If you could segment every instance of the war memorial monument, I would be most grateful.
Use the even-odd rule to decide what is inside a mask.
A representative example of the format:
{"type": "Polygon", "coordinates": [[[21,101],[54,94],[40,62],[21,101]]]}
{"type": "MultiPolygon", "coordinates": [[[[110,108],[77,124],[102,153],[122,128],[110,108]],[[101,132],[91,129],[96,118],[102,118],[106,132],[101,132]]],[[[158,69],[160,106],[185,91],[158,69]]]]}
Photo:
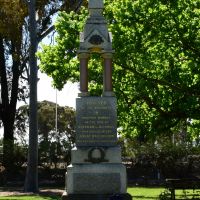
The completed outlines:
{"type": "Polygon", "coordinates": [[[79,96],[76,100],[76,146],[71,153],[71,165],[67,166],[66,181],[66,190],[62,197],[62,200],[132,200],[131,196],[126,192],[127,184],[126,169],[121,160],[121,149],[117,143],[117,106],[116,99],[112,87],[112,60],[113,54],[111,34],[108,32],[107,23],[103,15],[103,0],[89,0],[88,6],[89,10],[89,16],[87,20],[83,31],[80,35],[80,44],[78,52],[78,56],[80,61],[80,92],[79,96]],[[99,53],[103,60],[103,89],[102,96],[96,97],[90,95],[88,89],[88,63],[91,53],[99,53]]]}

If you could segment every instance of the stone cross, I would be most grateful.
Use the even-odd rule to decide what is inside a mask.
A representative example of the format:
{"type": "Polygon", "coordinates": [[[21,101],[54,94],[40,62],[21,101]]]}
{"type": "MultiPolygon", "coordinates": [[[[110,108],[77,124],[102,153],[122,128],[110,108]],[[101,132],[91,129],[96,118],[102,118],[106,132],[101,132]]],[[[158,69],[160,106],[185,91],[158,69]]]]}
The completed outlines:
{"type": "Polygon", "coordinates": [[[78,52],[78,56],[80,60],[80,92],[79,96],[89,96],[88,89],[88,64],[89,58],[91,53],[99,53],[104,61],[103,88],[103,96],[113,96],[112,81],[112,60],[113,54],[111,34],[108,31],[107,23],[103,15],[102,16],[104,6],[102,0],[89,0],[89,4],[88,6],[90,14],[85,24],[84,31],[80,33],[80,46],[78,52]]]}

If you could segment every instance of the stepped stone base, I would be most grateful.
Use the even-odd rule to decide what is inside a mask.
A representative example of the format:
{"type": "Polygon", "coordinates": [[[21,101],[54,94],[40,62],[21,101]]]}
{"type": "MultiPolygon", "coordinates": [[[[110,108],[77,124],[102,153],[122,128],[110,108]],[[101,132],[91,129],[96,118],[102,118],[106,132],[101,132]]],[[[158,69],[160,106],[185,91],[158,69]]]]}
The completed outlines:
{"type": "Polygon", "coordinates": [[[123,194],[117,194],[113,195],[103,194],[69,194],[69,195],[65,192],[64,194],[63,192],[62,200],[132,200],[132,196],[131,195],[127,193],[123,194]]]}
{"type": "Polygon", "coordinates": [[[67,193],[70,194],[122,194],[126,193],[126,169],[124,165],[122,164],[76,164],[68,166],[66,176],[66,183],[67,193]]]}

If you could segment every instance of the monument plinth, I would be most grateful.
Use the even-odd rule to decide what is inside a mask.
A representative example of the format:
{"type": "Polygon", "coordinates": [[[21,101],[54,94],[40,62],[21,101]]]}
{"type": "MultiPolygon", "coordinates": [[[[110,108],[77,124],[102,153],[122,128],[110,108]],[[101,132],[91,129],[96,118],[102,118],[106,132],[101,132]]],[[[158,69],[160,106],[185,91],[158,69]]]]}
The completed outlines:
{"type": "Polygon", "coordinates": [[[122,163],[121,156],[121,150],[117,143],[117,101],[112,89],[112,61],[113,53],[111,35],[108,31],[107,24],[102,14],[103,8],[103,0],[89,0],[89,4],[88,6],[90,15],[85,24],[84,30],[80,35],[80,46],[78,51],[78,55],[80,62],[80,89],[79,98],[76,99],[76,147],[72,149],[71,156],[72,157],[71,164],[67,167],[66,180],[66,191],[63,195],[61,200],[114,200],[118,199],[125,200],[130,200],[133,198],[128,194],[126,192],[126,171],[125,167],[122,163]],[[90,56],[94,52],[100,54],[103,60],[103,89],[101,97],[93,97],[89,95],[88,86],[88,63],[90,56]]]}

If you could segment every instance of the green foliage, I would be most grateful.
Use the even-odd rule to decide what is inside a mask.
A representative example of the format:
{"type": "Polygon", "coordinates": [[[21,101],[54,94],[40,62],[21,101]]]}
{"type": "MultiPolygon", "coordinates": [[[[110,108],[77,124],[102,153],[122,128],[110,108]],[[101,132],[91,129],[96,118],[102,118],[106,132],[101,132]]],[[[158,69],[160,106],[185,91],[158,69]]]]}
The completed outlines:
{"type": "Polygon", "coordinates": [[[55,25],[59,35],[59,37],[56,37],[56,45],[52,46],[42,45],[43,52],[38,52],[38,56],[41,60],[40,68],[42,72],[46,71],[45,72],[54,79],[54,85],[60,90],[70,77],[71,82],[77,80],[79,75],[78,70],[73,70],[78,66],[78,62],[76,58],[76,52],[79,43],[78,38],[79,31],[83,28],[83,26],[85,19],[85,9],[80,16],[73,12],[69,13],[60,12],[57,23],[55,25]]]}
{"type": "MultiPolygon", "coordinates": [[[[46,168],[51,168],[53,163],[56,169],[58,161],[64,161],[68,163],[70,162],[70,151],[74,144],[75,140],[75,112],[73,108],[68,107],[64,107],[57,105],[57,132],[55,129],[56,123],[55,125],[56,113],[56,104],[48,101],[38,102],[38,123],[39,145],[39,164],[46,168]]],[[[28,106],[26,105],[20,107],[17,112],[16,130],[15,131],[17,137],[21,139],[20,143],[26,145],[24,138],[26,134],[28,126],[28,106]]]]}
{"type": "Polygon", "coordinates": [[[9,180],[17,180],[14,178],[19,177],[16,179],[21,180],[25,179],[24,178],[24,176],[23,165],[26,163],[27,159],[27,154],[28,150],[27,146],[28,145],[24,146],[21,144],[15,143],[13,146],[13,152],[12,157],[13,155],[12,163],[12,167],[9,171],[9,174],[4,163],[3,162],[3,149],[0,145],[0,185],[2,186],[6,185],[9,180]]]}
{"type": "MultiPolygon", "coordinates": [[[[13,158],[13,164],[12,162],[13,170],[11,171],[15,171],[21,167],[22,167],[22,165],[26,162],[27,150],[27,145],[23,145],[18,143],[15,143],[14,146],[13,156],[14,160],[13,158]]],[[[0,147],[0,167],[1,169],[1,165],[3,165],[3,158],[2,156],[3,152],[1,144],[0,147]]],[[[0,169],[0,172],[4,170],[2,170],[0,169]]]]}
{"type": "Polygon", "coordinates": [[[0,3],[0,17],[1,15],[0,22],[0,35],[13,40],[21,40],[21,27],[23,26],[24,22],[24,18],[28,15],[28,11],[26,5],[20,0],[10,0],[9,3],[5,0],[1,0],[0,3]]]}
{"type": "MultiPolygon", "coordinates": [[[[181,200],[187,199],[191,199],[195,200],[199,199],[199,191],[197,190],[185,190],[179,191],[181,190],[176,190],[176,199],[183,199],[181,200]]],[[[159,200],[171,200],[171,195],[170,191],[166,189],[166,190],[162,192],[159,196],[159,200]]]]}
{"type": "Polygon", "coordinates": [[[170,200],[171,199],[171,195],[169,191],[170,190],[166,190],[159,195],[159,200],[170,200]]]}
{"type": "Polygon", "coordinates": [[[27,160],[28,146],[26,146],[28,145],[24,146],[20,144],[15,144],[14,147],[14,157],[13,155],[14,159],[13,166],[17,167],[16,168],[15,170],[17,171],[18,168],[19,170],[22,166],[27,160]]]}
{"type": "Polygon", "coordinates": [[[141,169],[145,168],[145,167],[158,170],[163,178],[188,178],[192,174],[198,174],[200,170],[196,170],[199,168],[199,151],[200,151],[199,147],[193,147],[192,145],[185,143],[180,143],[180,141],[173,141],[176,143],[172,143],[169,138],[165,137],[157,138],[156,142],[151,142],[141,143],[136,140],[132,140],[126,139],[123,154],[124,157],[129,157],[132,161],[132,167],[137,167],[135,168],[141,169]]]}
{"type": "MultiPolygon", "coordinates": [[[[128,138],[137,135],[140,141],[145,141],[149,139],[155,139],[156,135],[162,134],[167,135],[171,135],[179,129],[181,124],[187,123],[183,126],[192,137],[199,138],[198,130],[196,132],[192,123],[195,119],[195,124],[199,124],[200,116],[199,92],[200,80],[199,72],[200,58],[199,54],[200,46],[200,8],[199,10],[200,2],[197,0],[187,1],[189,0],[166,1],[154,0],[114,0],[116,1],[107,0],[105,3],[105,15],[109,23],[109,28],[113,35],[113,47],[116,52],[114,58],[114,72],[113,77],[114,87],[118,100],[118,115],[119,127],[123,127],[121,133],[128,138]]],[[[40,66],[41,70],[53,78],[54,84],[57,88],[61,89],[68,80],[77,81],[79,72],[76,53],[78,46],[78,41],[79,33],[82,29],[87,13],[83,7],[80,13],[76,14],[72,12],[70,14],[60,13],[56,25],[56,29],[58,34],[55,46],[42,46],[42,50],[38,54],[41,63],[40,66]]],[[[102,83],[102,76],[100,64],[92,60],[89,66],[90,82],[92,90],[92,94],[99,94],[100,87],[102,83]]]]}
{"type": "Polygon", "coordinates": [[[114,47],[116,51],[115,58],[115,62],[122,68],[118,71],[117,80],[115,87],[116,91],[121,101],[119,107],[120,111],[120,121],[123,127],[127,127],[126,130],[127,135],[139,133],[141,139],[150,138],[157,134],[164,132],[168,134],[172,131],[171,128],[177,125],[180,120],[188,118],[199,118],[198,113],[199,107],[197,89],[199,86],[199,79],[193,77],[198,77],[199,56],[195,50],[199,49],[199,21],[197,20],[199,15],[198,8],[198,1],[176,1],[176,3],[169,1],[135,1],[133,4],[132,1],[122,1],[122,5],[117,9],[117,2],[115,1],[114,5],[107,6],[116,22],[110,25],[113,33],[114,47]]]}

